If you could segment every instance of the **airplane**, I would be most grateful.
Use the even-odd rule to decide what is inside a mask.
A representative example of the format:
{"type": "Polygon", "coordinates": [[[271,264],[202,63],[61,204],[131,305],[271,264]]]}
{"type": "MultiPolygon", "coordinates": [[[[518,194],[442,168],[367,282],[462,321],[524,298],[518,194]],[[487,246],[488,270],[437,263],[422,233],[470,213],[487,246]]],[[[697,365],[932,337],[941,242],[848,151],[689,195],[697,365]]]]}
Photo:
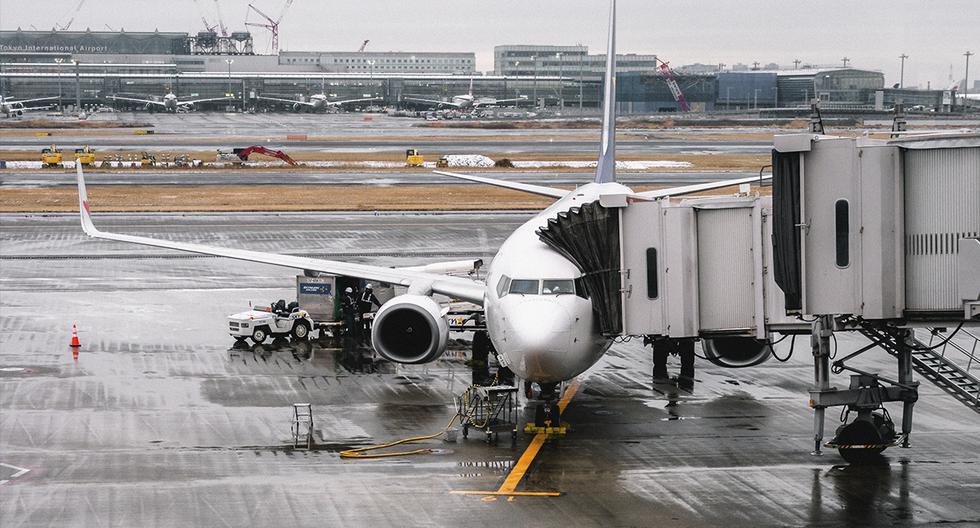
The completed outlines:
{"type": "Polygon", "coordinates": [[[376,312],[371,335],[373,348],[388,361],[417,365],[438,359],[446,349],[449,333],[446,317],[447,310],[433,298],[438,294],[483,306],[488,330],[500,363],[523,380],[527,389],[533,382],[540,388],[538,410],[557,419],[557,390],[562,382],[570,380],[595,365],[612,344],[612,338],[599,333],[593,302],[582,284],[583,272],[569,259],[543,242],[536,232],[552,219],[608,195],[627,196],[635,200],[652,200],[760,181],[756,176],[637,193],[616,181],[615,158],[615,0],[611,0],[602,132],[596,173],[592,182],[571,190],[441,171],[437,174],[554,198],[555,202],[518,228],[503,242],[488,268],[485,280],[441,274],[434,268],[394,268],[207,245],[101,231],[93,223],[81,165],[76,168],[82,231],[92,237],[300,269],[309,274],[321,273],[358,278],[407,287],[407,292],[390,299],[376,312]]]}
{"type": "Polygon", "coordinates": [[[113,95],[106,96],[110,99],[133,102],[144,103],[146,110],[151,110],[157,107],[169,112],[176,112],[182,108],[187,109],[198,103],[211,101],[228,100],[233,99],[229,96],[213,98],[208,98],[180,101],[175,93],[167,93],[162,100],[155,100],[125,97],[113,95]]]}
{"type": "Polygon", "coordinates": [[[434,105],[438,108],[446,106],[455,108],[459,110],[467,110],[474,109],[485,106],[496,106],[505,103],[512,103],[529,102],[526,96],[510,99],[498,99],[491,97],[476,97],[473,93],[473,80],[471,77],[468,93],[454,96],[448,101],[424,98],[412,96],[403,96],[404,101],[434,105]]]}
{"type": "Polygon", "coordinates": [[[50,109],[54,104],[47,105],[27,107],[23,104],[32,102],[58,99],[58,97],[46,97],[27,99],[10,99],[0,95],[0,112],[7,117],[20,116],[27,111],[50,109]]]}
{"type": "Polygon", "coordinates": [[[293,110],[297,112],[304,109],[313,112],[325,111],[329,108],[336,108],[348,104],[360,102],[375,101],[383,99],[379,97],[362,98],[332,101],[328,99],[327,95],[321,92],[310,96],[308,101],[280,98],[262,96],[258,96],[258,99],[289,103],[293,105],[293,110]]]}

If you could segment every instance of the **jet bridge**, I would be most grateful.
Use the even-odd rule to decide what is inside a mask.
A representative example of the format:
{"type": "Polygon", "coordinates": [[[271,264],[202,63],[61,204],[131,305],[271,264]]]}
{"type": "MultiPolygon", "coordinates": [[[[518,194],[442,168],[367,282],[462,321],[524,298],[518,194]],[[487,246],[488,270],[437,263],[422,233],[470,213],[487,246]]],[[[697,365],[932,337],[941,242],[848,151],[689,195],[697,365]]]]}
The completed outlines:
{"type": "MultiPolygon", "coordinates": [[[[613,194],[554,219],[538,232],[542,240],[574,261],[584,273],[583,281],[606,336],[649,336],[661,339],[701,339],[707,359],[727,367],[752,366],[770,357],[770,334],[811,333],[816,382],[810,398],[815,412],[815,453],[822,447],[824,409],[843,404],[858,417],[842,427],[830,444],[852,461],[900,442],[907,446],[913,404],[918,396],[913,370],[980,412],[980,383],[975,376],[915,337],[914,328],[955,329],[980,324],[980,138],[977,134],[921,136],[882,140],[799,134],[774,138],[772,197],[741,193],[736,196],[649,200],[634,194],[613,194]],[[857,331],[872,343],[846,360],[877,346],[898,359],[898,375],[893,377],[856,370],[841,359],[829,365],[829,342],[834,331],[857,331]],[[883,402],[903,401],[902,435],[897,436],[883,402]],[[830,373],[853,372],[849,390],[838,390],[830,385],[830,373]]],[[[969,364],[980,361],[970,352],[969,364]]]]}

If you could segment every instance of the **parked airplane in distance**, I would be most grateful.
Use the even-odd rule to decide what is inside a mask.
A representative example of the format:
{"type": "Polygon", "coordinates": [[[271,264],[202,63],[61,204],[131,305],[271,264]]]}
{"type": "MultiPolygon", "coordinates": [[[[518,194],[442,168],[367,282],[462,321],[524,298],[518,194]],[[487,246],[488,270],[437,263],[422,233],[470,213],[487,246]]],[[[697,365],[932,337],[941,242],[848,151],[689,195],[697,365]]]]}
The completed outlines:
{"type": "Polygon", "coordinates": [[[176,94],[167,92],[161,100],[146,99],[111,95],[107,96],[108,99],[125,101],[143,103],[145,104],[145,109],[151,111],[157,108],[170,112],[176,112],[180,109],[189,109],[198,103],[214,101],[231,100],[234,98],[228,96],[222,97],[187,100],[179,100],[176,94]]]}

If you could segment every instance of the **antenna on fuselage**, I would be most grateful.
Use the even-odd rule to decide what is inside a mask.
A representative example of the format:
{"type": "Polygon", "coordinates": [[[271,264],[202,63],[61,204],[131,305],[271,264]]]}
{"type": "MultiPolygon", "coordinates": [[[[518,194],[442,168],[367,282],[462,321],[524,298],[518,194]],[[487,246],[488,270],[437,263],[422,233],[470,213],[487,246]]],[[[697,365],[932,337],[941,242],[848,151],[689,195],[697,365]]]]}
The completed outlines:
{"type": "Polygon", "coordinates": [[[603,113],[601,144],[594,183],[616,182],[615,163],[616,102],[615,44],[616,0],[611,0],[608,36],[606,67],[604,82],[603,113]]]}

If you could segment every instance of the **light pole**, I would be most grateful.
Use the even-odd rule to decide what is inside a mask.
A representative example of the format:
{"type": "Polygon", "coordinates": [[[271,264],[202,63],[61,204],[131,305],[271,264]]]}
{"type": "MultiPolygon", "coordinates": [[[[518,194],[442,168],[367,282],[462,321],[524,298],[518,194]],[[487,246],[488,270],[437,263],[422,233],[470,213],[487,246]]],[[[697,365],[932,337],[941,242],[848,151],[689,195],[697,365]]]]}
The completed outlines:
{"type": "Polygon", "coordinates": [[[367,63],[369,65],[369,69],[370,73],[369,72],[369,77],[373,82],[373,74],[374,70],[375,60],[368,60],[367,63]]]}
{"type": "Polygon", "coordinates": [[[556,56],[559,62],[558,90],[559,104],[560,110],[563,110],[564,106],[563,91],[563,83],[562,78],[563,70],[562,53],[557,51],[556,56]]]}
{"type": "MultiPolygon", "coordinates": [[[[515,69],[514,71],[515,77],[519,78],[520,70],[519,71],[520,61],[515,61],[515,69]]],[[[515,82],[515,93],[517,98],[520,98],[519,92],[520,94],[519,82],[515,82]]],[[[515,109],[519,107],[519,104],[515,102],[515,109]]]]}
{"type": "Polygon", "coordinates": [[[538,73],[536,56],[532,54],[531,58],[533,65],[533,90],[532,88],[533,96],[534,108],[537,108],[537,73],[538,73]]]}
{"type": "Polygon", "coordinates": [[[726,87],[726,110],[730,110],[730,93],[731,87],[729,86],[730,87],[726,87]]]}
{"type": "Polygon", "coordinates": [[[76,104],[75,112],[80,114],[81,110],[80,98],[81,92],[80,84],[79,61],[74,60],[72,61],[75,68],[76,96],[75,98],[76,104]]]}
{"type": "Polygon", "coordinates": [[[583,63],[583,59],[584,53],[579,53],[579,94],[578,98],[579,108],[579,115],[582,115],[584,113],[583,106],[584,77],[583,63]]]}
{"type": "Polygon", "coordinates": [[[902,53],[899,57],[901,61],[900,76],[900,80],[899,87],[900,89],[904,87],[904,64],[905,60],[910,57],[906,53],[902,53]]]}
{"type": "Polygon", "coordinates": [[[754,106],[755,110],[758,110],[758,94],[760,90],[761,89],[756,88],[755,90],[754,88],[754,106]]]}
{"type": "Polygon", "coordinates": [[[231,91],[231,66],[235,59],[224,59],[227,64],[227,81],[228,85],[227,88],[227,92],[230,93],[231,91]]]}
{"type": "Polygon", "coordinates": [[[846,56],[841,59],[843,63],[843,67],[846,68],[849,61],[851,60],[846,56]]]}
{"type": "Polygon", "coordinates": [[[963,95],[964,93],[964,101],[969,92],[969,62],[970,58],[974,53],[968,51],[963,54],[966,58],[966,62],[965,73],[963,95]]]}
{"type": "Polygon", "coordinates": [[[58,87],[59,91],[58,102],[59,111],[63,112],[62,89],[62,81],[61,79],[62,75],[62,71],[61,66],[64,61],[64,58],[56,58],[54,59],[58,66],[58,87]]]}

